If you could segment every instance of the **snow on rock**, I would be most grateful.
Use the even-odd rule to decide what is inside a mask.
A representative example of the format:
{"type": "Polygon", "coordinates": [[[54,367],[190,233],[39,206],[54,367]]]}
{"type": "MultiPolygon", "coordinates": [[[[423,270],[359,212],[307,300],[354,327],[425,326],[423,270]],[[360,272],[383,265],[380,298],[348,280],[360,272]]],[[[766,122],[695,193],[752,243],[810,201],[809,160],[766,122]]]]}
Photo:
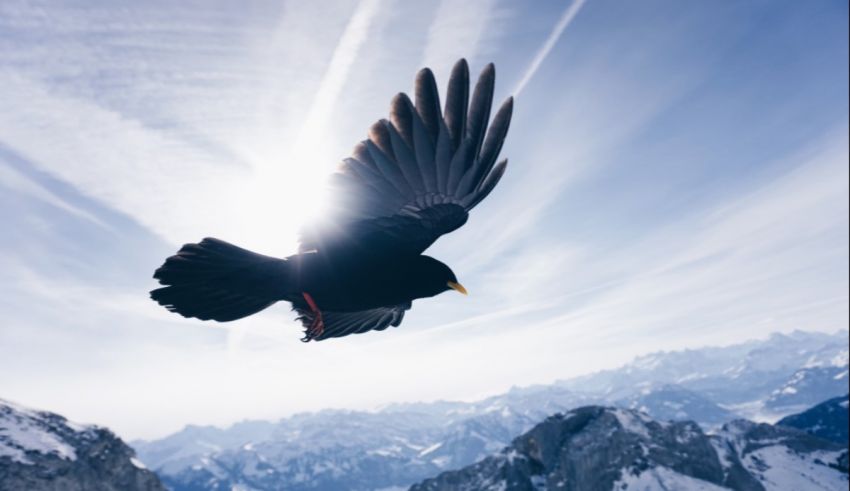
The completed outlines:
{"type": "Polygon", "coordinates": [[[121,490],[132,491],[165,491],[155,474],[145,469],[143,464],[135,458],[134,451],[107,429],[94,426],[71,423],[63,417],[53,413],[34,410],[0,399],[0,490],[55,491],[121,490]]]}
{"type": "Polygon", "coordinates": [[[817,451],[808,453],[795,451],[784,445],[771,445],[748,453],[742,460],[745,468],[760,481],[767,491],[804,490],[821,491],[846,490],[848,486],[848,476],[825,464],[837,461],[842,452],[838,451],[827,452],[823,451],[817,451]]]}
{"type": "Polygon", "coordinates": [[[628,432],[641,436],[645,438],[650,438],[649,432],[646,426],[648,419],[643,413],[634,411],[629,411],[621,409],[615,409],[611,412],[616,418],[622,428],[628,432]]]}
{"type": "Polygon", "coordinates": [[[711,437],[721,459],[726,462],[727,476],[742,469],[768,491],[780,491],[804,489],[819,490],[846,490],[848,483],[847,469],[842,470],[840,459],[846,452],[842,445],[812,436],[791,428],[739,420],[726,425],[715,435],[711,437]]]}
{"type": "Polygon", "coordinates": [[[130,462],[136,467],[140,469],[146,469],[146,467],[140,460],[135,457],[130,457],[130,462]]]}
{"type": "Polygon", "coordinates": [[[666,467],[657,467],[638,473],[624,472],[620,480],[616,481],[612,487],[612,491],[728,491],[728,488],[678,473],[666,467]]]}
{"type": "Polygon", "coordinates": [[[44,454],[53,454],[63,459],[74,461],[76,458],[74,447],[62,436],[79,432],[83,437],[90,436],[95,427],[70,423],[65,419],[49,413],[31,410],[0,398],[0,456],[8,456],[14,461],[23,464],[32,464],[31,460],[26,458],[27,453],[34,452],[44,454]]]}
{"type": "Polygon", "coordinates": [[[429,454],[435,451],[440,448],[443,444],[442,442],[438,442],[422,450],[419,454],[419,456],[424,456],[429,454]]]}

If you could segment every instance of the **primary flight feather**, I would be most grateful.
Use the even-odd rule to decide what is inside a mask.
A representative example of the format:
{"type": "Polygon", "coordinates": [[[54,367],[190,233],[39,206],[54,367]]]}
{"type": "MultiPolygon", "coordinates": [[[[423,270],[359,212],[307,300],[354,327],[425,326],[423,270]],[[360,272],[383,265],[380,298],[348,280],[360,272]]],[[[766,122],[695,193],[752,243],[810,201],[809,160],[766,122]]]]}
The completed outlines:
{"type": "Polygon", "coordinates": [[[433,72],[426,68],[417,73],[414,102],[402,92],[392,100],[389,121],[382,119],[371,126],[367,139],[359,143],[330,179],[335,203],[327,220],[301,231],[299,253],[282,259],[261,255],[211,237],[184,246],[155,271],[154,276],[164,286],[152,291],[150,297],[170,310],[186,317],[225,322],[249,316],[279,301],[290,301],[305,329],[303,341],[319,340],[399,326],[414,299],[430,297],[452,289],[466,294],[450,267],[422,253],[441,236],[463,226],[470,211],[493,190],[505,171],[507,160],[496,163],[509,126],[514,101],[510,97],[489,121],[496,73],[492,64],[485,66],[470,96],[468,63],[461,59],[452,69],[443,112],[433,72]]]}

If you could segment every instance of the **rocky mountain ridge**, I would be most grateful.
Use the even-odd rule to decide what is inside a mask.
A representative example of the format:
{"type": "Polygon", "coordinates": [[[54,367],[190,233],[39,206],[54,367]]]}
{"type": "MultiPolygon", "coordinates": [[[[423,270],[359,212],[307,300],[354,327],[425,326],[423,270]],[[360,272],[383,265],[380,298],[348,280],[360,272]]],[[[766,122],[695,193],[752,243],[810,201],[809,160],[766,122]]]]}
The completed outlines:
{"type": "Polygon", "coordinates": [[[848,420],[850,401],[850,397],[846,395],[827,400],[801,413],[787,416],[779,421],[778,425],[793,427],[827,440],[846,445],[848,444],[849,426],[848,420]]]}
{"type": "Polygon", "coordinates": [[[708,435],[694,422],[658,422],[637,411],[611,407],[587,406],[548,418],[497,454],[460,470],[446,472],[411,487],[409,491],[477,491],[481,490],[524,491],[575,489],[587,491],[636,490],[735,490],[740,491],[845,490],[848,483],[846,446],[824,440],[794,429],[739,420],[728,423],[716,434],[708,435]]]}
{"type": "Polygon", "coordinates": [[[164,491],[165,489],[155,474],[147,469],[135,456],[135,452],[110,431],[100,427],[73,423],[54,413],[34,410],[0,399],[0,491],[164,491]]]}

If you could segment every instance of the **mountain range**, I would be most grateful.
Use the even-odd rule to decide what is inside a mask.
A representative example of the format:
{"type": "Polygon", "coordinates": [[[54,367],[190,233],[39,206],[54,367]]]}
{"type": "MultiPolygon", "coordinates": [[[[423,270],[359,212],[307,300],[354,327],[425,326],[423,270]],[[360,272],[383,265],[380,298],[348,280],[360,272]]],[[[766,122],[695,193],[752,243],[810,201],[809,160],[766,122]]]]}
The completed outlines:
{"type": "MultiPolygon", "coordinates": [[[[743,491],[844,490],[848,483],[847,418],[847,396],[824,402],[802,413],[786,417],[776,426],[736,419],[708,435],[696,422],[655,421],[641,411],[590,405],[548,417],[500,451],[472,465],[440,474],[410,487],[411,491],[532,491],[564,489],[589,490],[738,490],[743,491]]],[[[34,411],[3,401],[0,414],[0,490],[135,490],[156,491],[164,489],[154,475],[133,457],[133,451],[105,429],[72,423],[53,413],[34,411]]],[[[267,484],[283,490],[278,478],[305,480],[306,476],[269,476],[267,484]]],[[[230,491],[244,491],[257,488],[238,483],[230,491]]],[[[379,464],[372,472],[388,470],[379,464]]],[[[353,481],[341,489],[355,489],[353,481]]],[[[337,467],[344,474],[351,468],[337,467]]],[[[261,461],[254,466],[261,472],[261,461]]],[[[210,484],[200,482],[201,489],[210,484]]]]}
{"type": "Polygon", "coordinates": [[[449,470],[463,468],[502,451],[518,435],[522,435],[553,414],[568,414],[576,407],[592,405],[621,408],[657,421],[695,421],[703,432],[731,431],[728,422],[742,418],[768,423],[848,392],[848,332],[831,334],[796,332],[730,346],[658,353],[643,356],[619,368],[538,386],[518,388],[477,402],[438,402],[393,404],[374,411],[328,410],[294,416],[277,421],[247,421],[225,428],[191,426],[160,440],[131,442],[143,463],[157,472],[168,488],[177,491],[224,490],[376,490],[401,489],[449,470]]]}

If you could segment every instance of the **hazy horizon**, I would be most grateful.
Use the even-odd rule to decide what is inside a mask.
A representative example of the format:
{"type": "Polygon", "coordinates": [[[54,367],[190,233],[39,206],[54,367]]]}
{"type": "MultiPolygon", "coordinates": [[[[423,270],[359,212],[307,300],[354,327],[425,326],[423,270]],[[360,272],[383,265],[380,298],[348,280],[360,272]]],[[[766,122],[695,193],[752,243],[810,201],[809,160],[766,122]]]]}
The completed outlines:
{"type": "MultiPolygon", "coordinates": [[[[475,402],[484,400],[490,397],[500,395],[515,389],[531,388],[537,386],[543,386],[562,381],[597,373],[601,371],[622,368],[644,357],[682,351],[689,349],[721,348],[767,340],[776,335],[786,335],[798,333],[812,334],[819,333],[832,336],[848,335],[847,331],[839,330],[832,332],[794,330],[786,333],[775,332],[766,334],[764,337],[749,339],[730,344],[713,344],[697,347],[683,348],[683,350],[656,351],[639,354],[622,364],[588,372],[576,373],[568,377],[555,377],[548,382],[542,382],[537,384],[512,386],[505,390],[476,397],[461,399],[444,399],[397,401],[389,402],[372,407],[359,409],[368,412],[376,412],[392,406],[407,404],[449,402],[475,402]]],[[[241,423],[259,422],[263,421],[274,422],[304,413],[320,411],[355,411],[359,410],[345,407],[326,407],[313,411],[297,412],[281,416],[277,418],[261,419],[244,419],[231,422],[221,425],[200,425],[189,423],[180,428],[176,432],[182,431],[190,427],[213,427],[226,430],[241,423]]],[[[175,432],[170,432],[165,434],[141,439],[145,441],[150,441],[174,434],[175,432]]]]}
{"type": "Polygon", "coordinates": [[[0,239],[0,398],[109,427],[126,439],[160,437],[190,424],[219,426],[325,408],[367,409],[393,402],[472,399],[616,366],[647,352],[737,343],[795,330],[838,333],[848,326],[848,7],[846,2],[623,3],[604,0],[542,1],[533,9],[509,0],[443,0],[432,5],[390,0],[268,1],[240,7],[230,2],[44,2],[3,1],[0,10],[0,215],[7,225],[0,239]],[[148,299],[153,270],[182,245],[211,235],[275,257],[295,253],[298,226],[322,214],[323,182],[375,120],[386,117],[390,99],[399,91],[411,92],[417,69],[430,66],[443,97],[448,71],[463,56],[475,76],[491,60],[496,65],[496,103],[514,94],[515,114],[502,155],[510,160],[504,179],[463,228],[440,240],[426,253],[448,263],[471,293],[417,301],[400,328],[305,345],[293,314],[282,304],[235,323],[213,324],[179,318],[148,299]]]}
{"type": "MultiPolygon", "coordinates": [[[[778,335],[792,336],[796,334],[812,335],[821,334],[828,336],[850,336],[848,332],[840,329],[833,332],[821,331],[808,331],[801,329],[796,329],[788,332],[778,332],[768,333],[761,337],[747,339],[725,344],[712,344],[681,348],[683,349],[655,351],[637,354],[632,358],[618,365],[585,372],[575,373],[566,377],[560,377],[554,374],[551,380],[533,384],[511,386],[504,390],[469,398],[392,401],[371,407],[356,408],[327,406],[308,411],[298,411],[279,416],[262,419],[240,419],[220,424],[201,424],[189,422],[173,431],[158,435],[137,438],[127,441],[152,441],[175,434],[192,427],[212,427],[225,430],[242,423],[261,422],[275,422],[302,414],[326,411],[353,411],[376,412],[392,406],[408,404],[426,404],[444,402],[476,402],[485,400],[490,397],[501,395],[515,389],[523,389],[548,386],[552,384],[599,373],[606,370],[618,370],[647,357],[695,350],[730,347],[766,341],[778,335]]],[[[12,401],[1,396],[0,399],[23,407],[27,407],[19,401],[12,401]]],[[[29,407],[28,409],[42,410],[50,412],[55,412],[51,408],[29,407]]],[[[91,421],[72,421],[79,424],[99,424],[91,421]]]]}

